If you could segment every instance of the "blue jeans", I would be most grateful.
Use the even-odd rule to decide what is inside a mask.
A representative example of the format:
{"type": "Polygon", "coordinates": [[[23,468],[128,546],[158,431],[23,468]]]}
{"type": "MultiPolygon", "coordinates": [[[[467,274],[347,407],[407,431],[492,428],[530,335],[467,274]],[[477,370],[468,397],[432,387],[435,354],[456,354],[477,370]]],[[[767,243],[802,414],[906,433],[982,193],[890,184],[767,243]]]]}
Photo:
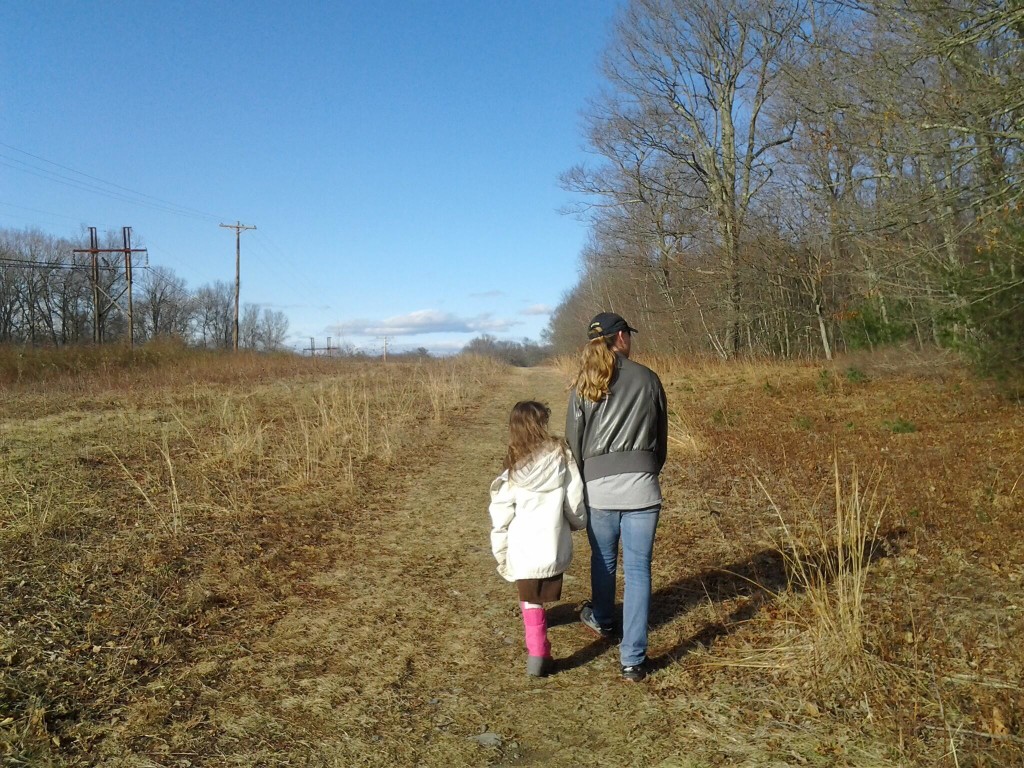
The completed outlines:
{"type": "Polygon", "coordinates": [[[614,622],[614,607],[619,540],[622,540],[624,586],[622,642],[620,646],[620,661],[623,666],[632,666],[645,662],[648,642],[648,617],[651,594],[651,565],[655,533],[660,513],[660,505],[649,509],[627,511],[590,509],[587,531],[591,549],[591,570],[592,604],[594,618],[602,627],[611,627],[614,622]]]}

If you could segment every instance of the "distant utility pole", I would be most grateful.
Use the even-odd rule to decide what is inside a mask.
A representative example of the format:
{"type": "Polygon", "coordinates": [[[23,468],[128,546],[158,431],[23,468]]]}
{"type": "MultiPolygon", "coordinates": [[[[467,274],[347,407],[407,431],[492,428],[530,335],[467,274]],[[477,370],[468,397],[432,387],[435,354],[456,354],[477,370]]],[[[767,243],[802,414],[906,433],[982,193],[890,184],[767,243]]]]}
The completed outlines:
{"type": "Polygon", "coordinates": [[[219,227],[233,229],[236,231],[236,268],[235,291],[234,314],[233,341],[233,351],[238,352],[239,336],[239,304],[240,282],[240,233],[244,230],[255,230],[256,226],[241,225],[240,220],[234,225],[220,223],[219,227]]]}
{"type": "Polygon", "coordinates": [[[389,336],[378,337],[382,338],[383,344],[383,362],[387,363],[388,346],[389,336]]]}
{"type": "Polygon", "coordinates": [[[318,350],[323,357],[325,355],[329,358],[333,357],[333,352],[342,348],[333,346],[332,345],[332,337],[328,336],[327,338],[326,347],[316,347],[315,337],[309,337],[310,343],[308,348],[303,348],[302,352],[309,352],[311,357],[316,357],[318,350]]]}

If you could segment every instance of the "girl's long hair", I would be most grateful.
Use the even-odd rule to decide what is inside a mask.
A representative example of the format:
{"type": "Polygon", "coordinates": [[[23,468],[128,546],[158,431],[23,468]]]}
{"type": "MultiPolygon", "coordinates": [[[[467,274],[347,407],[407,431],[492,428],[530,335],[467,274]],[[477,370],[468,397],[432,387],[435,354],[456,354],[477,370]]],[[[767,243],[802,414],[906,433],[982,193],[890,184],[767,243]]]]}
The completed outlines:
{"type": "Polygon", "coordinates": [[[582,351],[580,369],[573,384],[574,388],[579,396],[595,403],[599,402],[607,396],[610,390],[610,384],[616,368],[616,358],[611,349],[615,337],[606,337],[591,339],[582,351]]]}
{"type": "Polygon", "coordinates": [[[517,468],[521,468],[531,457],[547,446],[559,445],[559,441],[548,433],[548,423],[551,411],[546,405],[535,401],[519,401],[512,409],[509,421],[509,443],[503,466],[512,475],[517,468]]]}

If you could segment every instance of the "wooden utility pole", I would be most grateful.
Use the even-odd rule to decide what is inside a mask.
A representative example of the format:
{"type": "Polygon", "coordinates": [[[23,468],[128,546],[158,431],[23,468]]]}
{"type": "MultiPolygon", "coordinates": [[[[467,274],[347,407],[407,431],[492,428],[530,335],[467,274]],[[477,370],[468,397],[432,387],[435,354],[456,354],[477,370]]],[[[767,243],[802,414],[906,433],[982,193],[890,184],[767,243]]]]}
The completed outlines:
{"type": "Polygon", "coordinates": [[[99,344],[101,340],[100,292],[99,285],[98,242],[97,231],[96,227],[89,227],[90,237],[91,269],[91,274],[94,312],[93,335],[93,344],[99,344]]]}
{"type": "Polygon", "coordinates": [[[132,348],[134,344],[133,300],[132,291],[133,280],[132,279],[132,270],[131,227],[123,227],[123,236],[125,267],[127,287],[128,313],[127,311],[129,347],[132,348]]]}
{"type": "Polygon", "coordinates": [[[234,315],[233,340],[233,350],[238,352],[239,336],[239,306],[240,284],[240,233],[244,230],[255,230],[256,226],[241,225],[240,221],[236,221],[236,225],[222,224],[218,226],[225,228],[234,229],[236,233],[236,267],[235,290],[234,315]]]}

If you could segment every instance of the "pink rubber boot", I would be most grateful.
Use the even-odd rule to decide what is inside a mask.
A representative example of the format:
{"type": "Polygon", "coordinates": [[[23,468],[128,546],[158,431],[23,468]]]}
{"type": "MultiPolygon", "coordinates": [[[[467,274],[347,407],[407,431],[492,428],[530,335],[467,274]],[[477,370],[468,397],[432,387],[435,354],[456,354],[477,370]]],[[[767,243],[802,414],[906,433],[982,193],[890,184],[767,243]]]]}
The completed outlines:
{"type": "Polygon", "coordinates": [[[551,662],[551,647],[547,635],[546,614],[542,605],[520,602],[524,626],[526,647],[528,652],[527,667],[527,674],[531,676],[545,676],[550,672],[551,662]]]}

